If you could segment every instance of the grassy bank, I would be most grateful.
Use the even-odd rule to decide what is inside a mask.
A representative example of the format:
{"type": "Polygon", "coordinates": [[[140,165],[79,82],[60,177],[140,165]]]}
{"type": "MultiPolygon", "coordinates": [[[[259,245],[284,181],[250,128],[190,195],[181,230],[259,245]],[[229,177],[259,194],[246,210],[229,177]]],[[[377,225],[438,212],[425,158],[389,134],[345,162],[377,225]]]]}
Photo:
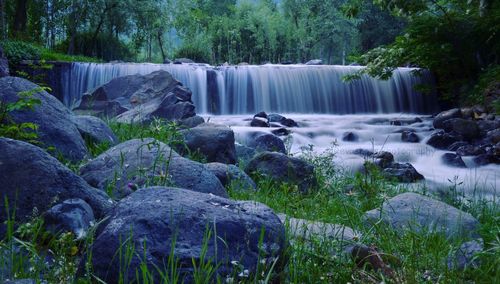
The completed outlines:
{"type": "MultiPolygon", "coordinates": [[[[359,232],[358,242],[368,245],[374,245],[386,256],[386,260],[395,271],[395,276],[391,278],[369,268],[358,267],[349,256],[337,252],[341,245],[336,240],[322,240],[321,236],[311,242],[299,239],[292,242],[287,252],[289,261],[280,281],[291,283],[379,283],[383,281],[390,283],[496,283],[500,277],[500,209],[498,204],[484,200],[474,200],[467,202],[447,197],[446,202],[471,214],[480,221],[480,233],[485,242],[485,251],[477,256],[480,263],[479,267],[460,271],[447,269],[447,257],[460,246],[461,240],[449,241],[441,234],[407,231],[399,234],[383,223],[369,227],[363,226],[362,217],[364,212],[379,207],[385,200],[402,192],[409,191],[409,188],[386,180],[374,170],[370,174],[353,176],[330,162],[335,153],[335,145],[328,152],[318,154],[306,149],[301,155],[315,165],[319,186],[308,194],[301,193],[295,186],[279,183],[260,177],[255,177],[259,191],[240,191],[229,185],[228,191],[232,199],[243,200],[253,200],[264,203],[276,211],[292,217],[345,225],[359,232]]],[[[86,239],[77,241],[71,234],[52,236],[45,231],[38,213],[34,212],[33,221],[20,225],[14,230],[15,216],[10,216],[7,238],[0,242],[0,255],[4,258],[0,263],[0,272],[7,267],[7,260],[14,264],[6,274],[11,278],[28,278],[39,279],[41,274],[48,283],[100,283],[91,273],[76,280],[72,279],[83,255],[87,255],[90,264],[88,252],[93,240],[92,233],[86,239]],[[47,255],[52,259],[48,266],[47,255]]],[[[108,123],[121,141],[137,138],[153,137],[166,143],[179,143],[178,127],[155,120],[149,127],[121,124],[114,122],[108,123]]],[[[240,283],[266,283],[271,267],[258,275],[242,279],[240,283]]],[[[108,149],[108,145],[96,145],[88,142],[91,155],[96,156],[108,149]]],[[[215,264],[206,263],[199,267],[199,275],[207,275],[213,271],[215,264]]],[[[167,268],[166,275],[175,275],[176,268],[173,260],[172,266],[167,268]]],[[[138,282],[146,282],[148,271],[138,274],[138,282]]],[[[208,279],[199,276],[197,283],[209,283],[208,279]]],[[[66,163],[76,171],[80,165],[66,163]]],[[[452,186],[445,191],[454,191],[452,186]]]]}
{"type": "Polygon", "coordinates": [[[55,51],[47,48],[30,43],[22,41],[0,41],[0,45],[2,48],[6,57],[11,64],[16,64],[22,60],[37,60],[52,61],[75,62],[101,62],[103,61],[96,58],[78,55],[70,55],[60,52],[55,51]]]}

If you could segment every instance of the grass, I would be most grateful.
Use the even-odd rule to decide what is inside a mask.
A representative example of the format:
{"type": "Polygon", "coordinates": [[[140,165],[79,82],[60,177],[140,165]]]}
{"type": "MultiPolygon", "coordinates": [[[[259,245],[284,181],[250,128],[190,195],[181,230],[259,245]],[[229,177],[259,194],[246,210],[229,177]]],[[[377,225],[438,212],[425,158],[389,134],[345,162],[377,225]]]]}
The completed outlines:
{"type": "Polygon", "coordinates": [[[12,40],[6,41],[0,41],[0,45],[3,48],[5,55],[9,61],[15,64],[22,60],[32,60],[53,61],[76,62],[102,62],[102,60],[96,58],[79,55],[70,55],[52,50],[32,43],[22,41],[12,40]]]}
{"type": "MultiPolygon", "coordinates": [[[[320,236],[311,240],[294,239],[286,252],[288,263],[279,281],[291,283],[497,283],[500,278],[500,209],[498,204],[488,200],[475,200],[463,206],[455,199],[445,199],[448,203],[458,206],[478,219],[480,223],[479,232],[485,242],[485,250],[477,256],[481,264],[476,268],[469,268],[464,271],[450,270],[447,266],[447,257],[460,246],[462,240],[447,240],[443,235],[435,233],[407,231],[399,233],[382,223],[368,227],[363,224],[363,212],[379,207],[387,199],[410,189],[385,179],[374,169],[369,174],[353,176],[331,164],[331,158],[335,155],[334,148],[320,155],[310,149],[303,151],[303,157],[316,166],[316,173],[319,183],[318,188],[304,194],[294,185],[276,183],[262,177],[255,178],[259,191],[241,191],[228,187],[231,199],[259,201],[286,216],[348,226],[359,232],[359,242],[375,246],[388,257],[388,262],[395,272],[394,279],[371,269],[358,267],[350,256],[333,252],[342,246],[337,240],[326,239],[320,236]]],[[[41,274],[48,283],[100,283],[92,274],[90,263],[92,258],[91,247],[94,236],[91,232],[85,240],[76,240],[71,234],[49,235],[44,231],[39,215],[33,216],[33,220],[14,229],[14,212],[9,212],[8,233],[5,239],[0,242],[0,255],[9,255],[0,262],[0,276],[11,278],[31,278],[38,279],[41,274]],[[72,278],[82,257],[86,257],[86,273],[77,279],[72,278]],[[49,251],[56,264],[49,266],[45,264],[44,257],[49,251]],[[1,274],[6,267],[9,272],[1,274]],[[18,253],[20,249],[25,253],[18,253]]],[[[110,125],[121,141],[137,138],[153,137],[169,144],[179,142],[178,129],[175,125],[156,121],[147,127],[121,124],[110,121],[110,125]]],[[[209,275],[213,275],[218,263],[202,258],[193,264],[195,268],[194,283],[210,283],[209,275]]],[[[178,270],[178,263],[172,250],[164,268],[155,268],[162,274],[165,283],[180,282],[182,278],[178,270]]],[[[272,265],[261,269],[259,274],[228,283],[267,283],[273,280],[271,276],[276,268],[272,265]]],[[[117,252],[123,262],[125,270],[132,254],[143,255],[143,248],[134,249],[124,241],[123,251],[117,252]]],[[[137,282],[151,283],[152,267],[143,262],[137,271],[137,282]]],[[[90,152],[96,157],[110,146],[89,144],[90,152]]],[[[213,237],[215,232],[207,232],[205,239],[213,237]]],[[[291,235],[291,229],[287,226],[287,234],[291,235]]],[[[79,165],[73,165],[73,169],[77,169],[79,165]]],[[[175,237],[171,246],[175,247],[175,237]]]]}

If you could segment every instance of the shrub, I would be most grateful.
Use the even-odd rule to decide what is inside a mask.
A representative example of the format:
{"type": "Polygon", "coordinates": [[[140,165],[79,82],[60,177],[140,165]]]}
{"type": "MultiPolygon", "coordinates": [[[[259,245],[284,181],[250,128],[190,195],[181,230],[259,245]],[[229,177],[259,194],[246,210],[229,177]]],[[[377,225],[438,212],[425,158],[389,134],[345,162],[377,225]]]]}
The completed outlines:
{"type": "Polygon", "coordinates": [[[41,49],[34,45],[21,41],[2,41],[0,43],[7,58],[10,62],[15,64],[23,60],[37,60],[41,59],[41,49]]]}

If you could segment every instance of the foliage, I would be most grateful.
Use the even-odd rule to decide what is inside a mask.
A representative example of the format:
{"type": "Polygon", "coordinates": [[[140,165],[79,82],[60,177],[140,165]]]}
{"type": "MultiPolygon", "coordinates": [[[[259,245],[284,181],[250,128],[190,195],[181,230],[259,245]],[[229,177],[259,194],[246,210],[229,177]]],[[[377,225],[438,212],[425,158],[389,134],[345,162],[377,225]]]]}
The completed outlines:
{"type": "Polygon", "coordinates": [[[378,0],[374,2],[391,11],[397,15],[406,19],[408,24],[403,35],[397,37],[394,43],[382,47],[378,47],[358,58],[360,62],[367,65],[359,74],[367,74],[384,79],[391,75],[394,68],[401,66],[416,66],[429,69],[436,75],[439,89],[445,98],[458,98],[460,93],[465,93],[469,90],[481,71],[489,66],[498,64],[498,55],[500,51],[500,40],[498,32],[500,20],[500,3],[493,1],[468,1],[464,0],[432,1],[419,0],[411,1],[398,1],[378,0]]]}
{"type": "Polygon", "coordinates": [[[37,105],[42,102],[38,99],[33,97],[34,94],[44,89],[40,87],[29,91],[18,93],[18,100],[14,102],[8,102],[0,101],[0,137],[6,137],[18,140],[26,141],[35,144],[38,137],[36,132],[38,125],[29,122],[17,123],[11,118],[11,112],[19,111],[32,110],[37,105]]]}
{"type": "Polygon", "coordinates": [[[7,59],[12,63],[17,63],[23,60],[37,60],[41,59],[41,52],[39,48],[32,44],[26,42],[20,41],[2,41],[0,44],[4,52],[7,59]]]}

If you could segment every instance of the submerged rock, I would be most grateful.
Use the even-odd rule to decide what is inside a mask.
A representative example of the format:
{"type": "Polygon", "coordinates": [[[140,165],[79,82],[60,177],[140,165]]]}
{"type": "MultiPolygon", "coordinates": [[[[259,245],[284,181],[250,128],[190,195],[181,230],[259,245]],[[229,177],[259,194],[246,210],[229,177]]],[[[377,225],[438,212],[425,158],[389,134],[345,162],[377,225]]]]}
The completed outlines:
{"type": "Polygon", "coordinates": [[[168,185],[180,187],[195,191],[213,194],[226,197],[227,193],[218,179],[200,163],[192,161],[181,156],[168,146],[161,142],[151,138],[135,139],[124,142],[108,150],[86,164],[80,170],[81,176],[92,186],[113,192],[113,196],[118,199],[128,195],[137,187],[148,185],[168,185]]]}
{"type": "Polygon", "coordinates": [[[408,183],[412,183],[424,179],[424,176],[417,172],[415,168],[409,163],[393,163],[383,169],[382,174],[387,178],[391,179],[395,179],[399,182],[408,183]]]}
{"type": "Polygon", "coordinates": [[[416,143],[420,142],[420,140],[419,136],[415,133],[411,131],[403,131],[401,135],[401,140],[404,142],[412,143],[416,143]]]}
{"type": "Polygon", "coordinates": [[[285,182],[291,184],[297,185],[300,191],[306,192],[313,188],[318,184],[314,172],[314,166],[300,159],[286,156],[285,154],[274,152],[263,152],[258,154],[250,161],[245,170],[248,174],[259,174],[278,182],[285,182]]]}
{"type": "Polygon", "coordinates": [[[456,208],[434,199],[415,193],[403,193],[392,198],[385,202],[381,208],[371,210],[365,213],[364,217],[365,223],[371,225],[375,224],[381,220],[395,229],[400,232],[410,229],[417,231],[443,233],[447,238],[478,237],[479,222],[471,215],[456,208]]]}
{"type": "Polygon", "coordinates": [[[82,160],[88,153],[85,143],[80,134],[77,128],[72,121],[72,112],[53,96],[49,94],[39,86],[25,79],[14,77],[4,77],[0,79],[0,101],[7,103],[11,103],[19,100],[19,94],[24,93],[32,94],[33,98],[39,100],[40,104],[36,105],[31,109],[16,110],[9,113],[10,116],[15,123],[35,123],[38,127],[36,132],[38,137],[36,140],[41,143],[39,146],[46,148],[54,147],[56,154],[60,154],[65,158],[75,162],[82,160]]]}
{"type": "Polygon", "coordinates": [[[350,142],[354,142],[359,140],[359,139],[358,135],[352,132],[346,132],[343,134],[342,141],[350,142]]]}
{"type": "MultiPolygon", "coordinates": [[[[35,211],[41,214],[61,200],[76,198],[82,199],[89,204],[97,218],[102,218],[112,207],[113,203],[105,193],[88,185],[85,181],[63,165],[57,160],[41,149],[28,143],[6,138],[0,138],[0,195],[3,199],[8,200],[10,211],[15,213],[17,223],[21,223],[30,219],[35,211]]],[[[0,202],[0,209],[0,223],[0,239],[4,236],[5,230],[6,212],[5,202],[0,202]]]]}
{"type": "Polygon", "coordinates": [[[441,156],[441,160],[446,164],[453,167],[466,168],[466,166],[460,155],[452,153],[446,153],[441,156]]]}
{"type": "MultiPolygon", "coordinates": [[[[220,277],[222,280],[231,275],[238,275],[242,270],[247,270],[249,274],[255,274],[258,263],[268,268],[276,261],[274,272],[279,274],[286,262],[284,252],[286,247],[284,226],[269,207],[253,201],[235,201],[211,195],[175,188],[153,187],[138,190],[119,203],[108,220],[103,226],[102,232],[95,240],[92,247],[92,262],[93,273],[100,279],[109,283],[117,283],[121,274],[126,282],[136,280],[136,273],[140,273],[141,263],[147,266],[155,283],[161,283],[157,268],[166,267],[171,251],[180,266],[176,269],[181,279],[190,284],[193,280],[194,269],[193,261],[198,264],[202,261],[209,263],[215,270],[212,278],[220,277]],[[131,253],[128,268],[123,276],[118,255],[120,249],[129,246],[137,253],[131,253]],[[141,262],[143,256],[147,261],[141,262]],[[218,263],[212,263],[215,258],[218,263]]],[[[80,269],[82,273],[86,258],[84,257],[80,269]]]]}

